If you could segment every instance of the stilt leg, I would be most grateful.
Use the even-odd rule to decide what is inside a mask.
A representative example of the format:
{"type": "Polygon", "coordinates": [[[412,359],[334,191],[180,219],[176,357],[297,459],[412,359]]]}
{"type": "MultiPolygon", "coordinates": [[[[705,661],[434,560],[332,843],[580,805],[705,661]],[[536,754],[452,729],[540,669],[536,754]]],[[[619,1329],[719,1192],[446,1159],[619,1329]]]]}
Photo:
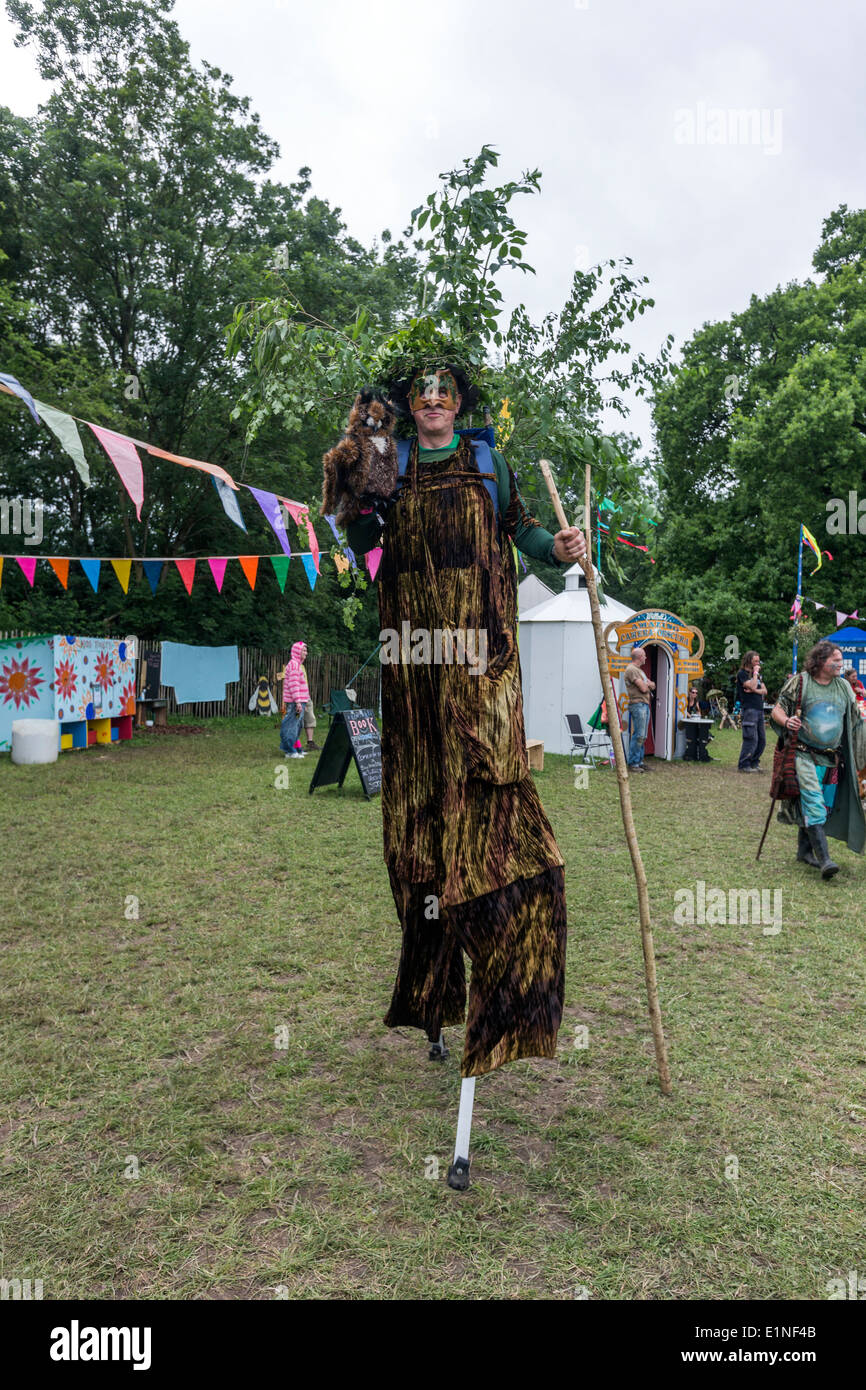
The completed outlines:
{"type": "Polygon", "coordinates": [[[428,1040],[432,1044],[428,1053],[428,1059],[432,1061],[438,1061],[445,1060],[449,1054],[444,1039],[444,1034],[440,1031],[438,1039],[434,1039],[432,1035],[428,1034],[428,1040]]]}
{"type": "Polygon", "coordinates": [[[456,1190],[466,1190],[469,1185],[470,1160],[469,1156],[475,1085],[475,1077],[462,1079],[454,1160],[448,1171],[448,1186],[456,1190]]]}

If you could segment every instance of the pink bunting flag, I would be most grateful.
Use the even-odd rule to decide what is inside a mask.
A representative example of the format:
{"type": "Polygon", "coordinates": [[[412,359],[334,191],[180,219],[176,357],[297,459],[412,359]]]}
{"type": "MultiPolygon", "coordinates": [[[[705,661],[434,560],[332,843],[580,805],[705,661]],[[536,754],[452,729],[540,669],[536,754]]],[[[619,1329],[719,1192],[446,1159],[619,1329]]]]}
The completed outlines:
{"type": "Polygon", "coordinates": [[[836,609],[836,624],[837,628],[842,626],[845,623],[847,615],[844,613],[836,609]]]}
{"type": "Polygon", "coordinates": [[[36,556],[27,556],[23,557],[16,557],[18,564],[28,581],[31,588],[33,587],[37,560],[36,556]]]}
{"type": "Polygon", "coordinates": [[[367,553],[365,557],[366,563],[370,576],[371,580],[375,580],[383,553],[382,547],[377,547],[367,553]]]}
{"type": "Polygon", "coordinates": [[[133,441],[129,438],[102,427],[87,422],[108,455],[135,506],[137,519],[140,519],[143,496],[143,476],[141,462],[133,441]]]}
{"type": "Polygon", "coordinates": [[[217,590],[221,593],[226,568],[228,561],[224,558],[209,558],[208,561],[217,590]]]}
{"type": "Polygon", "coordinates": [[[319,566],[320,549],[316,535],[308,513],[304,519],[305,521],[311,553],[316,572],[320,573],[319,566]]]}

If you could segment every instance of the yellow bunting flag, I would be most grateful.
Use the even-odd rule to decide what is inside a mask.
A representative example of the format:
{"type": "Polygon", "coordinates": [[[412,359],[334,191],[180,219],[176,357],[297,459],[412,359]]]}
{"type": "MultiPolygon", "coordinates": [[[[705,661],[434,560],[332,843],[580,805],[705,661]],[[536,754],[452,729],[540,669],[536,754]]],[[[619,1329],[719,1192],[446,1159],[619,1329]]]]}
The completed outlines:
{"type": "Polygon", "coordinates": [[[334,555],[334,562],[336,567],[340,573],[347,572],[350,566],[348,559],[340,553],[334,555]]]}
{"type": "Polygon", "coordinates": [[[131,566],[131,560],[127,559],[111,561],[112,566],[125,595],[128,591],[131,566]]]}
{"type": "Polygon", "coordinates": [[[238,558],[242,569],[252,589],[255,589],[259,560],[259,556],[239,556],[238,558]]]}
{"type": "Polygon", "coordinates": [[[55,573],[64,590],[68,587],[69,560],[62,558],[49,558],[48,562],[55,573]]]}

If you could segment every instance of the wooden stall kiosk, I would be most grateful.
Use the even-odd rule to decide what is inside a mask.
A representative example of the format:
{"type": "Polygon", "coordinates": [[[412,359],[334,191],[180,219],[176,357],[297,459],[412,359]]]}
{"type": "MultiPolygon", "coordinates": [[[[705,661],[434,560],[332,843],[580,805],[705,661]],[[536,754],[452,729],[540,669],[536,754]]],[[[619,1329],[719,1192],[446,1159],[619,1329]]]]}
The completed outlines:
{"type": "Polygon", "coordinates": [[[608,624],[604,633],[612,678],[619,679],[618,698],[624,728],[628,721],[628,700],[623,675],[636,647],[644,647],[647,657],[645,672],[656,685],[650,699],[651,715],[645,748],[646,754],[667,760],[682,757],[685,750],[684,721],[689,685],[704,674],[701,658],[705,644],[702,632],[675,614],[658,608],[640,610],[627,620],[608,624]],[[696,640],[698,649],[693,653],[692,646],[696,640]]]}

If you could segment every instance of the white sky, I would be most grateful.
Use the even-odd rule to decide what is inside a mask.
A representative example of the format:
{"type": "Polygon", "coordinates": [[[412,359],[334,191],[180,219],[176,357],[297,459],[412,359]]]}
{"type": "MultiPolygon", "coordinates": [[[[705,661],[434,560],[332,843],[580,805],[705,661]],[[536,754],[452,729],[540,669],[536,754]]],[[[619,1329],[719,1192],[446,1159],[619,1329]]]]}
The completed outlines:
{"type": "MultiPolygon", "coordinates": [[[[366,244],[386,226],[397,236],[440,173],[488,142],[500,150],[503,178],[540,166],[543,195],[518,201],[515,219],[530,232],[526,256],[539,272],[513,286],[535,315],[561,307],[576,262],[631,255],[636,274],[648,274],[656,308],[630,328],[632,344],[653,356],[669,331],[679,343],[705,321],[726,317],[778,284],[807,276],[823,218],[841,202],[864,207],[863,66],[866,10],[858,0],[657,0],[653,5],[637,0],[439,0],[433,7],[396,0],[244,0],[177,0],[174,15],[195,59],[205,58],[233,74],[236,92],[248,95],[282,154],[272,176],[289,181],[303,164],[312,167],[313,191],[341,208],[351,233],[366,244]],[[714,109],[764,111],[765,130],[756,142],[706,143],[697,127],[714,109]],[[685,110],[694,114],[696,143],[682,141],[685,110]]],[[[0,25],[1,100],[21,115],[33,114],[44,91],[29,51],[13,49],[11,25],[3,12],[0,25]]],[[[626,426],[650,445],[649,408],[638,400],[626,426]]]]}

